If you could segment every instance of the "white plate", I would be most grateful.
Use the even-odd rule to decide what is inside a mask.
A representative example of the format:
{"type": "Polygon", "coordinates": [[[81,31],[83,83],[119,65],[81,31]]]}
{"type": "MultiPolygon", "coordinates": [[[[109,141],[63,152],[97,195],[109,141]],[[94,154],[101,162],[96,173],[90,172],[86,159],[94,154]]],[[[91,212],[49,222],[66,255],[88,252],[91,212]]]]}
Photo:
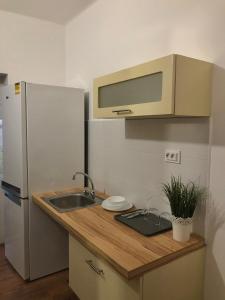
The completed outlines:
{"type": "Polygon", "coordinates": [[[127,205],[129,202],[126,200],[125,200],[122,202],[113,202],[109,199],[111,198],[108,198],[104,200],[104,204],[108,206],[109,207],[113,207],[118,208],[116,207],[120,208],[124,206],[128,206],[127,205]]]}
{"type": "Polygon", "coordinates": [[[118,207],[119,209],[125,207],[123,206],[127,207],[129,203],[127,200],[125,203],[117,204],[118,205],[112,204],[110,202],[105,200],[104,205],[106,207],[113,208],[117,209],[118,207]]]}
{"type": "Polygon", "coordinates": [[[110,205],[108,201],[104,200],[101,205],[104,209],[111,211],[122,211],[127,210],[133,207],[133,204],[129,203],[128,203],[125,205],[123,205],[119,207],[117,207],[110,205]]]}

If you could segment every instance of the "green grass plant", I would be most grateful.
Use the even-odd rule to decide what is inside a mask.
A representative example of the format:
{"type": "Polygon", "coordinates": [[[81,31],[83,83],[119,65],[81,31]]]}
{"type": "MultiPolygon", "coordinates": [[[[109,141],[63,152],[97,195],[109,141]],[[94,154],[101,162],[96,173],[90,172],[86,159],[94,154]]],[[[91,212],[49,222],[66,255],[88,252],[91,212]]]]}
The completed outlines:
{"type": "Polygon", "coordinates": [[[163,191],[167,197],[169,201],[171,209],[172,215],[178,218],[192,218],[196,207],[198,202],[202,199],[203,193],[203,189],[202,189],[197,185],[193,182],[190,182],[186,184],[183,183],[180,176],[176,177],[172,176],[171,179],[170,183],[163,184],[163,191]]]}

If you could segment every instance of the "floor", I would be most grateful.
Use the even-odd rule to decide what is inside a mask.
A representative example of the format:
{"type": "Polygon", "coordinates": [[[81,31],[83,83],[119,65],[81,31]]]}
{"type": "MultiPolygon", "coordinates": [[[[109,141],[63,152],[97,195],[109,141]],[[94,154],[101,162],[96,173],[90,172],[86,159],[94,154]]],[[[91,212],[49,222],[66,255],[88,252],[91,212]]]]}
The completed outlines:
{"type": "Polygon", "coordinates": [[[68,284],[68,271],[63,271],[31,282],[27,282],[22,279],[15,271],[11,266],[6,259],[4,255],[4,247],[0,244],[0,299],[3,300],[67,300],[78,300],[78,299],[69,287],[68,284]]]}

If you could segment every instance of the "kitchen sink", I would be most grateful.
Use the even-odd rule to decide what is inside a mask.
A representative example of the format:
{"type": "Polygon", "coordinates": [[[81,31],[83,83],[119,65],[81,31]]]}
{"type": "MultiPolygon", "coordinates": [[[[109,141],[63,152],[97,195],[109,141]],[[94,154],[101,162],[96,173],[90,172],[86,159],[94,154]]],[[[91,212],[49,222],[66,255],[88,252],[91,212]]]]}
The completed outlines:
{"type": "Polygon", "coordinates": [[[93,200],[92,197],[87,194],[81,193],[76,193],[74,194],[62,195],[48,198],[44,198],[44,202],[45,201],[59,212],[65,212],[90,206],[102,203],[102,199],[96,196],[93,200]]]}

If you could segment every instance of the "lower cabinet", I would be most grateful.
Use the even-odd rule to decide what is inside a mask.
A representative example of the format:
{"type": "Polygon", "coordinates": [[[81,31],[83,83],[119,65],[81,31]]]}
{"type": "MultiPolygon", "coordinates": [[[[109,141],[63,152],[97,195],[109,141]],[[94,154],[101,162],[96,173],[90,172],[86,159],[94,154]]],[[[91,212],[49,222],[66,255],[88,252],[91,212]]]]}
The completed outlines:
{"type": "Polygon", "coordinates": [[[124,278],[107,263],[95,256],[76,240],[70,236],[69,243],[69,284],[72,289],[81,300],[128,300],[140,300],[140,280],[137,279],[129,281],[124,278]]]}
{"type": "Polygon", "coordinates": [[[204,248],[197,250],[186,255],[158,268],[148,272],[141,276],[132,280],[128,280],[117,272],[117,271],[101,258],[97,257],[83,246],[83,245],[70,235],[69,244],[69,284],[72,289],[81,300],[170,300],[203,300],[204,248]]]}

